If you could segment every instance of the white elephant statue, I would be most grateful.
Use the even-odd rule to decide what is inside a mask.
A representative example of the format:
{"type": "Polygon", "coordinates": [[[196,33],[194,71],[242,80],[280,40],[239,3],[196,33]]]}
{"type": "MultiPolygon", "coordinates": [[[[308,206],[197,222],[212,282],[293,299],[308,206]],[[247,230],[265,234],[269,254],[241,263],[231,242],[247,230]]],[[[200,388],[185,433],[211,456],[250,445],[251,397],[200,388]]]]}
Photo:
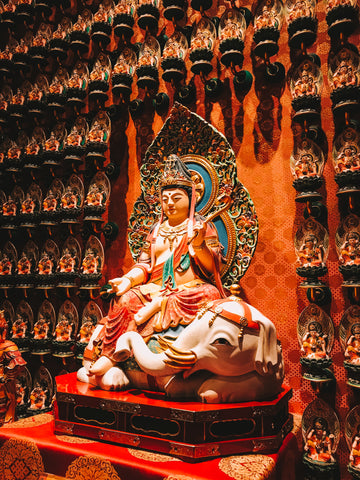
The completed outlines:
{"type": "MultiPolygon", "coordinates": [[[[192,323],[185,328],[175,340],[165,336],[158,337],[161,353],[153,353],[137,332],[126,332],[118,338],[116,346],[116,358],[120,363],[133,356],[140,369],[123,371],[120,366],[114,366],[103,375],[90,375],[91,360],[84,360],[84,365],[78,372],[78,379],[104,389],[123,389],[130,387],[164,391],[171,398],[181,398],[196,399],[207,403],[240,402],[269,399],[280,392],[284,375],[283,361],[281,346],[276,337],[274,324],[256,309],[236,297],[232,296],[227,298],[209,302],[206,307],[200,310],[192,323]]],[[[99,325],[92,337],[88,348],[97,348],[92,343],[103,326],[99,325]]]]}

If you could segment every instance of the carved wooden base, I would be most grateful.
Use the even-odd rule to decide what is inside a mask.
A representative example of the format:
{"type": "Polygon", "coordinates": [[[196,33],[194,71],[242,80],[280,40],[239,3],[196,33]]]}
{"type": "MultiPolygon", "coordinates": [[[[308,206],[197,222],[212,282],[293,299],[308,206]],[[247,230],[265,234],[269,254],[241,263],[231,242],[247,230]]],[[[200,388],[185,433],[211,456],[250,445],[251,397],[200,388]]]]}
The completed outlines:
{"type": "Polygon", "coordinates": [[[272,453],[278,450],[284,438],[292,428],[292,417],[288,411],[288,402],[292,394],[291,389],[284,387],[281,393],[271,401],[228,404],[205,404],[198,402],[190,402],[168,401],[163,393],[134,390],[119,392],[107,392],[77,381],[75,373],[56,377],[57,387],[55,417],[55,433],[70,435],[105,441],[177,456],[193,461],[226,455],[248,453],[272,453]]]}

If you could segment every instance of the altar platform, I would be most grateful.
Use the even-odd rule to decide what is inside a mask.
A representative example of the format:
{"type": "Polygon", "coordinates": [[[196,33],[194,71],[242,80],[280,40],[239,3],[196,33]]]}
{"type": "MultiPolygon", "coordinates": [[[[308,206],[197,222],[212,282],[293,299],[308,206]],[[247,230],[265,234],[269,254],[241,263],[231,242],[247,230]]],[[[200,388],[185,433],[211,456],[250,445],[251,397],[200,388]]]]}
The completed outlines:
{"type": "Polygon", "coordinates": [[[92,480],[203,480],[261,480],[265,479],[278,480],[300,480],[299,463],[299,452],[296,436],[299,430],[298,422],[296,422],[293,431],[286,436],[278,452],[270,455],[259,454],[226,456],[196,463],[190,463],[172,456],[71,436],[54,434],[54,418],[51,412],[27,418],[0,428],[0,478],[4,480],[52,480],[61,479],[92,480]]]}

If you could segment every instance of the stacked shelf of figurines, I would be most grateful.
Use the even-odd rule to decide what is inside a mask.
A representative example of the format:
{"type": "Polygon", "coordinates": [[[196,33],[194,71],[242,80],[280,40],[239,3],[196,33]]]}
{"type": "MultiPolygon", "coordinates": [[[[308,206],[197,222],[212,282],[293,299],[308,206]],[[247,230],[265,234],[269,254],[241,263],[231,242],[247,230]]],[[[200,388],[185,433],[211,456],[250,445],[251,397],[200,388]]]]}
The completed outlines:
{"type": "Polygon", "coordinates": [[[299,286],[306,291],[306,296],[309,303],[300,314],[297,324],[298,340],[301,353],[300,360],[303,378],[309,382],[316,396],[314,400],[305,407],[302,418],[302,431],[304,443],[303,465],[305,478],[338,478],[339,468],[336,456],[336,451],[340,436],[340,423],[332,406],[335,394],[335,377],[331,368],[332,360],[330,355],[334,341],[334,325],[329,315],[331,299],[330,290],[324,278],[327,274],[326,262],[329,250],[329,239],[326,209],[321,191],[324,182],[323,173],[325,162],[326,138],[321,126],[321,97],[323,81],[320,58],[316,54],[307,52],[316,40],[318,22],[315,8],[316,2],[289,2],[286,7],[290,52],[292,63],[287,75],[288,85],[292,99],[292,121],[294,136],[294,145],[290,160],[290,166],[299,214],[294,240],[297,263],[296,272],[301,279],[299,286]]]}
{"type": "Polygon", "coordinates": [[[340,217],[340,221],[335,234],[335,243],[340,272],[343,278],[342,289],[346,306],[339,325],[339,338],[344,358],[344,366],[350,391],[350,411],[345,420],[345,437],[349,451],[348,470],[353,478],[360,479],[359,435],[360,415],[359,389],[360,385],[360,320],[360,296],[359,292],[360,280],[360,201],[360,134],[359,119],[360,89],[359,85],[360,75],[359,67],[360,59],[358,49],[348,40],[358,24],[358,8],[355,1],[342,4],[328,4],[326,17],[331,45],[328,61],[328,75],[335,132],[332,145],[331,155],[335,181],[338,186],[337,194],[340,217]]]}
{"type": "Polygon", "coordinates": [[[96,43],[97,16],[89,11],[72,12],[70,2],[63,1],[59,7],[50,7],[44,2],[28,5],[5,3],[0,21],[3,34],[0,57],[1,92],[0,96],[1,152],[0,175],[1,230],[4,240],[0,247],[0,288],[2,292],[1,306],[8,324],[8,337],[15,342],[27,363],[26,371],[17,380],[17,410],[20,417],[51,410],[54,391],[53,377],[63,371],[72,371],[79,367],[85,347],[95,326],[103,315],[99,302],[104,254],[103,242],[116,236],[116,225],[105,221],[111,188],[110,178],[118,172],[118,165],[109,162],[111,121],[107,106],[111,67],[109,58],[96,43]]]}

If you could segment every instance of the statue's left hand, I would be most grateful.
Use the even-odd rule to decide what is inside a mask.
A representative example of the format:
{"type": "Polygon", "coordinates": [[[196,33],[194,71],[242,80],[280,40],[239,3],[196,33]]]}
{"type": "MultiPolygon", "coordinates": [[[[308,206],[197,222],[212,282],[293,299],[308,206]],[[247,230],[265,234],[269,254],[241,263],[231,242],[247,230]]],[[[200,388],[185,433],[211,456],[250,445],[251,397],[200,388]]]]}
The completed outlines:
{"type": "Polygon", "coordinates": [[[194,226],[193,228],[194,232],[194,236],[192,242],[193,247],[198,247],[202,245],[204,243],[206,235],[207,226],[206,222],[202,221],[197,221],[194,226]]]}

